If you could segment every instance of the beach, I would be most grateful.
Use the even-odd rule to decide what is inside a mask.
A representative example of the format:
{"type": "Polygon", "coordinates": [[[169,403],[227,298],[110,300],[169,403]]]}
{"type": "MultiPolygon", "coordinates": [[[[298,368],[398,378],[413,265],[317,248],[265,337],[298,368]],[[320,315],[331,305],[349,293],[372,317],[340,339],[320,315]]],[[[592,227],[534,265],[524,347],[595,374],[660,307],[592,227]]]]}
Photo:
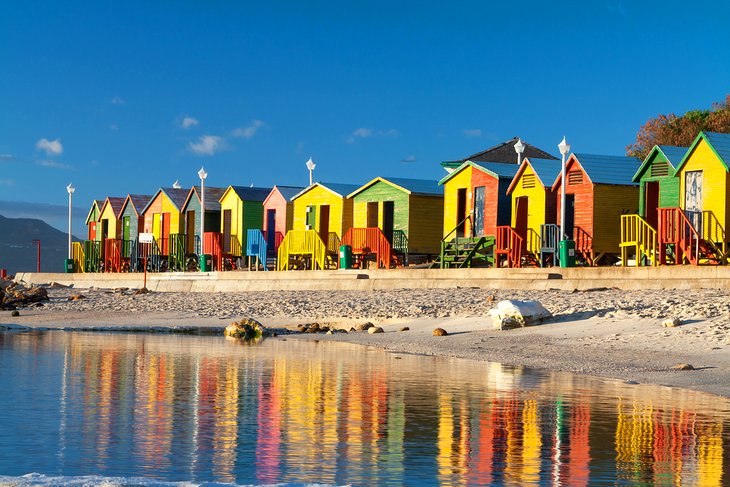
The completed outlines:
{"type": "Polygon", "coordinates": [[[585,291],[492,290],[467,287],[447,289],[400,289],[376,291],[281,291],[209,293],[157,293],[137,294],[131,289],[86,289],[50,286],[48,290],[50,300],[41,306],[22,309],[16,318],[8,311],[0,312],[0,325],[9,328],[139,331],[206,331],[215,334],[232,321],[250,317],[279,332],[273,340],[318,340],[339,341],[381,348],[396,354],[420,354],[496,362],[617,379],[639,384],[648,383],[691,389],[730,397],[730,295],[722,290],[665,290],[629,291],[601,288],[585,291]],[[493,330],[488,310],[504,299],[539,300],[554,316],[540,325],[502,331],[493,330]],[[315,322],[346,331],[361,323],[370,322],[384,329],[382,335],[356,331],[330,334],[295,333],[298,325],[315,322]],[[663,320],[679,318],[680,326],[663,327],[663,320]],[[447,337],[432,336],[437,326],[447,331],[447,337]],[[677,364],[690,364],[695,370],[675,370],[677,364]]]}

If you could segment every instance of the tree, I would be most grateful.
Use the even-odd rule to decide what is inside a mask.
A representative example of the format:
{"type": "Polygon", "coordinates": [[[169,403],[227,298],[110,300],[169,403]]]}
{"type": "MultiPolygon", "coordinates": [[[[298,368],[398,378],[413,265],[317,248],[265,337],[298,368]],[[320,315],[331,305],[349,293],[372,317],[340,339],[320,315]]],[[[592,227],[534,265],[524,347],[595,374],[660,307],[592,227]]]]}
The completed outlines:
{"type": "Polygon", "coordinates": [[[626,147],[627,155],[637,157],[643,160],[655,145],[689,146],[701,130],[705,131],[725,133],[730,133],[730,95],[722,102],[714,102],[711,110],[692,110],[679,117],[674,114],[665,115],[661,114],[647,121],[640,129],[633,144],[626,147]]]}

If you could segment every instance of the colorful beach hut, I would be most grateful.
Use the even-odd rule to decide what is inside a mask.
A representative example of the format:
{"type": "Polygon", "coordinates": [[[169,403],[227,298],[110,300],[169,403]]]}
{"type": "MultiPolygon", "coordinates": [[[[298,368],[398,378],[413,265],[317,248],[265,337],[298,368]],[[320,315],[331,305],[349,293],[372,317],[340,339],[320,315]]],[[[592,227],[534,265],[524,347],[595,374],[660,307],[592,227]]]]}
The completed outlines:
{"type": "MultiPolygon", "coordinates": [[[[636,213],[638,208],[639,187],[632,179],[640,165],[640,161],[632,157],[610,156],[572,153],[566,163],[566,180],[565,188],[566,198],[564,233],[574,241],[576,254],[589,265],[595,265],[604,257],[608,260],[617,257],[620,251],[620,215],[636,213]]],[[[563,181],[559,172],[551,189],[559,195],[562,190],[563,181]]],[[[560,196],[558,196],[557,213],[557,224],[561,225],[560,214],[560,196]]]]}
{"type": "MultiPolygon", "coordinates": [[[[347,196],[353,201],[353,229],[349,230],[375,228],[380,230],[395,252],[402,255],[413,254],[435,255],[439,253],[443,226],[443,208],[444,204],[443,187],[435,180],[427,180],[403,178],[390,178],[376,177],[347,196]]],[[[368,247],[374,248],[374,243],[369,245],[365,242],[368,247]]]]}
{"type": "MultiPolygon", "coordinates": [[[[200,196],[201,186],[193,186],[190,190],[186,199],[182,207],[182,213],[185,219],[186,253],[191,256],[197,256],[202,253],[201,249],[202,235],[206,233],[219,233],[221,224],[221,205],[220,201],[227,188],[211,187],[205,186],[205,219],[203,232],[201,235],[201,200],[200,196]]],[[[211,245],[206,244],[205,253],[216,255],[215,249],[211,248],[211,245]]]]}
{"type": "Polygon", "coordinates": [[[160,257],[160,269],[185,270],[185,251],[184,216],[181,212],[189,191],[181,188],[160,188],[150,200],[142,212],[144,219],[144,232],[153,234],[156,244],[156,251],[160,257]]]}
{"type": "MultiPolygon", "coordinates": [[[[551,258],[553,266],[557,255],[557,243],[560,239],[557,224],[557,193],[552,189],[552,185],[561,168],[561,161],[554,159],[544,159],[527,157],[522,162],[515,176],[507,190],[507,194],[511,197],[511,227],[519,237],[518,242],[521,247],[521,257],[526,257],[528,261],[545,265],[545,258],[551,258]]],[[[514,262],[515,265],[521,265],[521,262],[514,262]]]]}
{"type": "Polygon", "coordinates": [[[122,268],[132,271],[139,270],[138,265],[138,251],[139,247],[138,238],[139,234],[144,228],[144,223],[143,210],[152,198],[152,195],[136,195],[128,194],[124,201],[119,212],[118,217],[121,226],[122,254],[122,268]]]}
{"type": "Polygon", "coordinates": [[[229,265],[236,267],[235,261],[244,256],[247,243],[247,230],[252,229],[260,230],[263,225],[263,202],[271,191],[271,188],[233,186],[229,186],[224,192],[219,201],[221,206],[221,215],[220,230],[222,234],[223,241],[222,245],[224,258],[229,265]]]}
{"type": "Polygon", "coordinates": [[[267,196],[263,202],[264,219],[263,220],[263,230],[267,245],[268,252],[271,256],[275,256],[279,246],[287,232],[293,228],[293,203],[291,199],[305,189],[304,187],[276,185],[267,196]]]}
{"type": "Polygon", "coordinates": [[[105,201],[97,199],[93,200],[86,219],[85,223],[88,229],[88,241],[98,241],[100,237],[100,233],[97,232],[97,226],[98,222],[101,212],[101,207],[105,201]]]}
{"type": "Polygon", "coordinates": [[[121,233],[121,225],[119,219],[119,214],[125,199],[124,197],[107,197],[104,202],[101,208],[99,218],[99,225],[97,229],[100,233],[101,249],[101,258],[104,264],[103,269],[107,272],[121,272],[122,245],[120,237],[121,233]]]}

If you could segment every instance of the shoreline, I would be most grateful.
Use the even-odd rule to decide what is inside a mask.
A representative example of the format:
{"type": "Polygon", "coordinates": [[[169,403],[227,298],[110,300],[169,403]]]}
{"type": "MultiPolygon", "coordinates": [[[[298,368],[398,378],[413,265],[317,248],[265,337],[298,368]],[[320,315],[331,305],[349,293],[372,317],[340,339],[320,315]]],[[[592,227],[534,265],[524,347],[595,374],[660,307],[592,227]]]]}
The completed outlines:
{"type": "Polygon", "coordinates": [[[238,318],[253,317],[269,328],[295,329],[301,323],[332,323],[346,330],[358,323],[369,321],[383,328],[385,333],[286,334],[274,339],[334,341],[377,347],[389,352],[451,357],[589,375],[595,377],[677,387],[730,397],[730,298],[714,290],[638,292],[609,289],[587,292],[549,291],[492,291],[480,289],[403,290],[360,292],[327,291],[313,292],[296,291],[229,293],[153,293],[136,296],[129,290],[49,288],[50,301],[42,307],[22,309],[19,317],[11,317],[9,311],[0,311],[0,329],[5,325],[35,329],[64,329],[68,331],[107,331],[182,332],[184,327],[199,327],[214,333],[238,318]],[[502,299],[538,299],[554,314],[554,318],[540,325],[506,331],[493,331],[486,311],[502,299]],[[684,324],[674,328],[662,328],[662,319],[677,316],[684,324]],[[678,371],[671,367],[681,363],[691,364],[696,370],[678,371]],[[431,331],[439,326],[449,333],[446,337],[434,337],[431,331]],[[85,298],[69,302],[69,296],[81,293],[85,298]],[[398,331],[407,325],[410,331],[398,331]]]}

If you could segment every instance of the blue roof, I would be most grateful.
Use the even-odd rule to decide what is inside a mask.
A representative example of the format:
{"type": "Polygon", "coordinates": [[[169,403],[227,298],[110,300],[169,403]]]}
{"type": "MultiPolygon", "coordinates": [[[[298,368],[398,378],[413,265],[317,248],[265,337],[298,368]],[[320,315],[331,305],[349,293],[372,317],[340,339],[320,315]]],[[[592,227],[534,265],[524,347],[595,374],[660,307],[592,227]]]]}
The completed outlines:
{"type": "Polygon", "coordinates": [[[427,180],[404,178],[389,178],[383,177],[382,179],[399,186],[415,194],[436,195],[443,195],[443,187],[439,185],[437,180],[427,180]]]}
{"type": "Polygon", "coordinates": [[[289,200],[305,189],[304,187],[285,186],[281,186],[277,185],[276,188],[285,199],[289,200]]]}
{"type": "Polygon", "coordinates": [[[637,158],[621,156],[611,156],[573,153],[573,156],[577,159],[592,182],[596,184],[635,185],[633,178],[641,163],[637,158]]]}
{"type": "Polygon", "coordinates": [[[705,135],[710,144],[718,155],[722,160],[726,167],[730,167],[730,134],[709,132],[704,132],[705,135]]]}
{"type": "Polygon", "coordinates": [[[359,186],[351,184],[334,183],[318,182],[319,185],[324,187],[338,194],[343,197],[345,197],[359,188],[359,186]]]}
{"type": "Polygon", "coordinates": [[[520,166],[516,164],[512,164],[496,162],[474,162],[473,164],[478,167],[481,167],[495,174],[500,177],[514,178],[520,166]]]}
{"type": "Polygon", "coordinates": [[[271,191],[272,188],[249,187],[241,186],[230,186],[236,193],[242,201],[254,201],[263,202],[271,191]]]}
{"type": "Polygon", "coordinates": [[[528,158],[527,159],[543,185],[550,187],[553,183],[560,173],[563,161],[555,159],[528,158]]]}
{"type": "Polygon", "coordinates": [[[672,168],[675,168],[679,164],[689,148],[685,147],[670,146],[662,145],[657,146],[666,157],[668,161],[672,168]]]}

